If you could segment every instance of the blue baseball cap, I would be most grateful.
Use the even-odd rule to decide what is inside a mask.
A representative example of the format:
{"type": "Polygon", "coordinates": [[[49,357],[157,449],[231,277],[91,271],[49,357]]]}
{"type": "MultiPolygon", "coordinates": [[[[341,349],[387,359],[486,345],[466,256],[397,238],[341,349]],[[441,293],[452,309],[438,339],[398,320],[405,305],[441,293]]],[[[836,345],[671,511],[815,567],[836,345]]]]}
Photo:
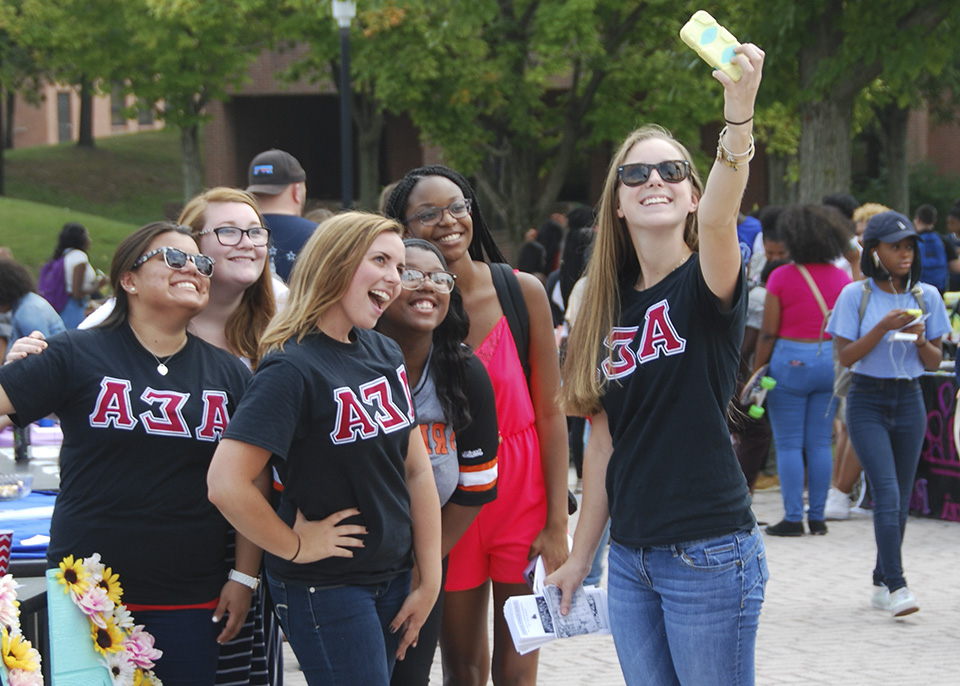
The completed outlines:
{"type": "Polygon", "coordinates": [[[918,235],[911,221],[904,215],[892,210],[876,214],[868,220],[863,236],[864,244],[872,240],[890,243],[895,243],[907,237],[914,237],[918,235]]]}

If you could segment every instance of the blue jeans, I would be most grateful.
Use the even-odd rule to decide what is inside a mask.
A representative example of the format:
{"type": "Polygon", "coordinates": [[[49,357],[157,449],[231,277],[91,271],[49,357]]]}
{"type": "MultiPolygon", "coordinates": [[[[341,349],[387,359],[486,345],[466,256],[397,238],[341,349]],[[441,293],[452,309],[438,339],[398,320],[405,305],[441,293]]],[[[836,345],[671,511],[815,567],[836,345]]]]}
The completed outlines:
{"type": "Polygon", "coordinates": [[[215,680],[220,647],[216,640],[223,628],[223,623],[213,623],[213,609],[185,609],[181,610],[155,610],[134,612],[136,624],[143,624],[148,632],[154,636],[156,648],[163,651],[163,657],[156,662],[155,672],[165,686],[211,686],[215,680]]]}
{"type": "Polygon", "coordinates": [[[609,553],[609,607],[611,627],[621,667],[627,686],[752,686],[754,682],[754,649],[760,611],[769,574],[763,541],[758,528],[715,538],[680,544],[634,549],[612,542],[609,553]]]}
{"type": "Polygon", "coordinates": [[[767,395],[767,405],[777,453],[777,464],[786,521],[802,522],[805,463],[806,455],[806,479],[809,498],[809,520],[824,521],[824,508],[832,474],[832,424],[835,407],[833,400],[834,371],[831,341],[804,343],[779,339],[775,344],[768,373],[778,384],[767,395]]]}
{"type": "Polygon", "coordinates": [[[926,427],[926,412],[918,380],[881,379],[855,374],[847,399],[847,423],[849,436],[864,471],[874,503],[873,518],[878,555],[873,577],[875,584],[884,583],[891,592],[906,585],[902,570],[901,547],[907,521],[910,501],[926,427]]]}
{"type": "Polygon", "coordinates": [[[312,686],[388,686],[402,632],[390,633],[389,624],[397,614],[410,591],[411,575],[410,571],[400,574],[389,581],[374,585],[348,585],[328,588],[300,586],[278,582],[267,574],[271,595],[284,632],[295,653],[308,684],[312,686]]]}

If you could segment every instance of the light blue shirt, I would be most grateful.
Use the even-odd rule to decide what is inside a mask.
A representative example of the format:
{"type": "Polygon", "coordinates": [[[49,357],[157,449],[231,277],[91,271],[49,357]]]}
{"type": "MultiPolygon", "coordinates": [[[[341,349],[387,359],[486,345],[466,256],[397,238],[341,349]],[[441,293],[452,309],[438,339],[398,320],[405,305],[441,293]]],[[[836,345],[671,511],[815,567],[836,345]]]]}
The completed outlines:
{"type": "Polygon", "coordinates": [[[64,324],[56,311],[42,296],[31,292],[23,296],[11,310],[11,333],[8,343],[8,347],[19,338],[27,336],[34,330],[39,330],[47,339],[66,330],[64,324]]]}
{"type": "MultiPolygon", "coordinates": [[[[862,322],[858,322],[860,305],[863,292],[862,282],[854,282],[844,287],[835,304],[827,329],[830,334],[854,341],[872,329],[890,310],[898,308],[904,309],[919,308],[918,303],[912,294],[894,294],[883,292],[871,278],[871,292],[862,322]]],[[[892,330],[869,352],[852,366],[852,372],[878,378],[918,378],[925,371],[914,343],[910,341],[894,341],[892,330]]],[[[952,331],[942,298],[936,288],[928,284],[921,283],[926,311],[930,315],[926,322],[926,338],[931,341],[952,331]]]]}

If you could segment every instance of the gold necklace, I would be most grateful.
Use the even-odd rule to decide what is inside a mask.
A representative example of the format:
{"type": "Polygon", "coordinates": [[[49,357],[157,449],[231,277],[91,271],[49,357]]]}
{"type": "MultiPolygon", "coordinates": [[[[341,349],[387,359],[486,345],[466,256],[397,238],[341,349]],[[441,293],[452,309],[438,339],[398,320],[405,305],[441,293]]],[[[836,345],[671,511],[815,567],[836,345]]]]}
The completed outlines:
{"type": "MultiPolygon", "coordinates": [[[[664,274],[663,278],[664,278],[671,273],[683,265],[693,253],[691,250],[690,252],[686,253],[674,267],[664,274]]],[[[643,274],[642,270],[635,284],[635,288],[638,290],[644,290],[643,281],[643,274]]]]}

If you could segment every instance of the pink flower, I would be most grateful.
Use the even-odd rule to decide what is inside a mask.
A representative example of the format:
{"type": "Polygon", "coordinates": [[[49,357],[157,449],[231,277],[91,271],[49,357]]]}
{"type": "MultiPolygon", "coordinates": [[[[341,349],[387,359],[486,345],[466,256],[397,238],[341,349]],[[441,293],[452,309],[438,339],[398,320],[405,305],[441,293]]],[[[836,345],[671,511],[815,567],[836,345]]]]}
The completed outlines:
{"type": "Polygon", "coordinates": [[[76,598],[76,602],[79,608],[88,616],[91,621],[99,627],[105,629],[106,623],[103,614],[111,614],[114,609],[114,603],[109,599],[105,590],[98,586],[90,586],[84,593],[76,598]]]}
{"type": "Polygon", "coordinates": [[[154,666],[154,662],[162,656],[162,651],[154,648],[154,637],[144,630],[144,625],[137,625],[131,630],[130,634],[124,641],[124,647],[128,653],[132,662],[142,669],[152,669],[154,666]]]}
{"type": "Polygon", "coordinates": [[[18,668],[8,671],[8,681],[11,686],[43,686],[43,677],[40,670],[29,671],[18,668]]]}
{"type": "Polygon", "coordinates": [[[15,627],[19,626],[19,613],[16,589],[19,585],[12,575],[6,574],[0,580],[0,625],[8,627],[15,627]]]}

